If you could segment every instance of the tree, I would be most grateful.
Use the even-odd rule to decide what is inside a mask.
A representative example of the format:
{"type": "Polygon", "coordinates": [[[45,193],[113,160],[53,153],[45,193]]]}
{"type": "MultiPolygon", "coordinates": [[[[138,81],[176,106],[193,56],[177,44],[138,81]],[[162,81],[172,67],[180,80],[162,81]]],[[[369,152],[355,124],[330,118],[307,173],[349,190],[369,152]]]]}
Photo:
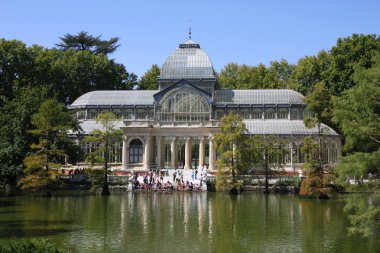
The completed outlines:
{"type": "Polygon", "coordinates": [[[102,126],[102,129],[96,129],[91,132],[91,135],[86,137],[85,140],[88,141],[101,144],[100,148],[94,152],[89,154],[87,158],[91,163],[99,163],[103,164],[103,170],[104,174],[102,192],[101,190],[101,195],[110,195],[109,187],[108,182],[108,166],[109,156],[112,155],[112,150],[111,145],[115,142],[120,141],[122,136],[122,131],[118,129],[115,129],[116,122],[116,116],[111,113],[103,113],[99,114],[96,121],[102,126]]]}
{"type": "Polygon", "coordinates": [[[372,59],[375,63],[373,67],[368,69],[358,67],[355,73],[354,78],[356,85],[340,97],[334,100],[334,107],[332,120],[341,128],[345,138],[344,151],[349,152],[361,151],[364,152],[373,152],[379,148],[380,140],[380,56],[380,52],[372,59]]]}
{"type": "Polygon", "coordinates": [[[281,60],[280,62],[275,61],[271,62],[271,66],[267,67],[263,64],[260,64],[256,66],[250,66],[245,64],[241,65],[234,63],[230,63],[225,66],[221,71],[218,77],[219,84],[222,88],[233,89],[255,89],[278,88],[288,88],[289,80],[294,67],[285,60],[281,60]]]}
{"type": "Polygon", "coordinates": [[[65,152],[58,144],[60,140],[68,138],[67,134],[69,130],[78,130],[79,126],[79,123],[73,114],[64,110],[63,104],[58,103],[56,99],[48,99],[42,103],[38,110],[38,112],[32,116],[32,125],[36,128],[29,131],[39,138],[38,143],[32,144],[31,148],[36,151],[26,156],[24,160],[26,176],[19,181],[22,189],[44,189],[46,196],[51,196],[50,186],[55,182],[54,174],[50,169],[54,167],[59,168],[64,160],[65,152]]]}
{"type": "Polygon", "coordinates": [[[238,73],[239,65],[236,63],[229,63],[222,69],[218,76],[218,80],[219,84],[222,88],[229,89],[236,89],[238,85],[237,79],[238,77],[238,73]]]}
{"type": "Polygon", "coordinates": [[[314,116],[310,117],[305,117],[304,122],[307,128],[313,128],[317,126],[318,135],[317,140],[318,140],[317,149],[310,137],[306,137],[304,141],[303,153],[307,155],[307,160],[303,167],[303,169],[308,178],[301,183],[300,195],[315,196],[319,198],[328,198],[327,194],[331,189],[327,186],[331,180],[331,175],[325,175],[323,167],[322,155],[322,138],[324,133],[324,129],[322,126],[322,121],[328,121],[331,114],[331,96],[328,90],[325,86],[323,82],[319,82],[314,87],[313,91],[306,96],[305,101],[307,105],[306,109],[314,116]],[[312,157],[316,152],[318,157],[317,163],[312,158],[312,157]]]}
{"type": "Polygon", "coordinates": [[[343,38],[338,38],[337,43],[330,51],[331,57],[330,56],[331,63],[328,68],[328,72],[325,78],[326,83],[329,89],[334,96],[340,96],[345,91],[355,86],[355,82],[353,76],[355,72],[355,67],[360,67],[366,69],[373,67],[373,55],[380,51],[380,36],[373,34],[368,35],[360,34],[352,34],[354,35],[343,38]]]}
{"type": "Polygon", "coordinates": [[[121,90],[132,89],[137,83],[137,75],[127,72],[124,65],[115,62],[103,54],[95,54],[89,51],[77,51],[71,50],[63,51],[55,49],[48,49],[35,45],[28,47],[23,43],[18,41],[12,41],[0,40],[0,95],[8,99],[13,99],[16,92],[21,89],[28,87],[47,87],[56,93],[58,101],[67,105],[71,103],[80,96],[87,92],[95,90],[121,90]]]}
{"type": "Polygon", "coordinates": [[[0,39],[0,97],[9,99],[13,99],[16,88],[20,86],[20,82],[24,76],[30,74],[32,68],[31,64],[34,60],[29,50],[25,44],[21,42],[16,40],[12,40],[8,41],[4,39],[0,39]]]}
{"type": "Polygon", "coordinates": [[[290,88],[290,79],[293,73],[295,66],[291,64],[290,64],[284,59],[283,58],[280,62],[276,61],[271,62],[267,73],[265,78],[264,79],[264,84],[266,84],[266,88],[272,88],[281,89],[290,88]]]}
{"type": "Polygon", "coordinates": [[[68,33],[60,38],[62,42],[55,45],[61,50],[67,51],[65,50],[73,49],[77,51],[89,51],[95,54],[102,54],[107,55],[114,52],[119,46],[118,42],[120,38],[116,37],[112,38],[109,40],[101,40],[101,35],[97,36],[93,36],[88,34],[87,32],[82,31],[75,35],[68,33]]]}
{"type": "Polygon", "coordinates": [[[24,88],[18,91],[13,95],[15,96],[12,100],[3,98],[3,106],[0,111],[0,185],[4,185],[10,191],[16,184],[17,179],[21,176],[23,166],[23,160],[28,152],[30,152],[30,147],[33,143],[38,141],[37,137],[31,134],[27,131],[32,128],[31,120],[32,116],[37,112],[41,104],[51,93],[49,95],[49,90],[45,88],[24,88]]]}
{"type": "Polygon", "coordinates": [[[231,194],[237,194],[237,189],[236,174],[243,172],[247,168],[247,164],[245,160],[242,156],[242,149],[243,151],[247,132],[245,125],[241,116],[237,115],[230,114],[222,118],[222,121],[220,125],[221,133],[215,134],[215,139],[217,150],[220,154],[218,161],[218,176],[217,187],[219,190],[224,188],[226,183],[225,179],[223,175],[228,172],[230,179],[226,186],[229,188],[231,194]]]}
{"type": "Polygon", "coordinates": [[[158,88],[158,84],[157,79],[160,74],[160,68],[155,64],[153,65],[152,66],[150,70],[149,70],[141,77],[138,85],[140,90],[157,90],[158,88]]]}
{"type": "Polygon", "coordinates": [[[325,51],[320,51],[317,56],[307,56],[303,58],[299,59],[293,70],[289,81],[290,85],[289,86],[293,89],[303,94],[303,95],[307,95],[312,92],[316,83],[324,81],[326,79],[327,71],[329,67],[330,63],[330,54],[325,51]]]}
{"type": "Polygon", "coordinates": [[[269,135],[269,136],[256,135],[249,138],[245,148],[243,152],[243,156],[246,161],[250,164],[250,167],[263,171],[265,176],[265,189],[264,193],[269,193],[269,186],[268,179],[270,174],[281,172],[283,171],[284,163],[285,163],[284,158],[287,152],[286,146],[287,144],[285,140],[274,136],[269,135]]]}
{"type": "Polygon", "coordinates": [[[317,126],[318,132],[318,166],[322,174],[323,172],[322,161],[321,157],[322,143],[322,137],[323,133],[322,122],[328,122],[331,114],[331,96],[325,86],[323,82],[318,82],[314,87],[313,91],[306,96],[305,101],[307,105],[306,108],[313,116],[311,117],[305,117],[304,122],[307,128],[312,128],[317,126]]]}

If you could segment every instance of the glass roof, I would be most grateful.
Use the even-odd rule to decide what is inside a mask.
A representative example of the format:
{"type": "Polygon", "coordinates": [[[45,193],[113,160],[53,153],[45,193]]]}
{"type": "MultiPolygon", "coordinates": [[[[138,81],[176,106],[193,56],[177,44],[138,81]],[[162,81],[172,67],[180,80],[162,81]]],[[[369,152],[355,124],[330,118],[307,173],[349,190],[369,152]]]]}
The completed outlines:
{"type": "MultiPolygon", "coordinates": [[[[317,127],[309,129],[305,126],[302,120],[245,120],[246,127],[251,134],[264,135],[318,135],[317,127]]],[[[86,120],[81,123],[81,126],[85,134],[88,134],[92,131],[96,129],[102,129],[102,126],[94,120],[86,120]]],[[[331,136],[339,136],[333,129],[323,124],[322,125],[322,130],[324,135],[331,136]]],[[[124,126],[123,121],[118,121],[115,126],[117,128],[124,126]]]]}
{"type": "MultiPolygon", "coordinates": [[[[214,101],[215,105],[234,104],[238,105],[241,104],[298,104],[305,104],[303,100],[304,98],[301,94],[295,91],[283,89],[284,90],[215,90],[214,97],[214,101]]],[[[157,90],[121,90],[117,91],[94,91],[84,94],[74,101],[70,108],[83,108],[87,106],[109,106],[116,105],[120,106],[127,105],[153,105],[154,100],[153,95],[159,91],[157,90]]]]}
{"type": "Polygon", "coordinates": [[[211,78],[215,78],[215,73],[210,59],[206,53],[200,49],[200,45],[191,40],[189,40],[179,45],[175,52],[170,55],[166,60],[161,68],[160,79],[172,79],[211,78]]]}
{"type": "MultiPolygon", "coordinates": [[[[302,120],[244,120],[246,127],[251,134],[266,135],[318,135],[318,131],[317,127],[311,128],[307,128],[302,120]]],[[[331,136],[339,136],[333,129],[329,127],[324,124],[320,127],[322,128],[323,134],[331,136]]]]}
{"type": "MultiPolygon", "coordinates": [[[[100,130],[104,130],[104,128],[102,125],[102,124],[96,122],[96,120],[84,120],[80,125],[82,129],[84,134],[89,134],[94,130],[98,129],[100,130]]],[[[121,120],[116,122],[114,127],[115,129],[119,129],[124,126],[124,122],[121,120]]],[[[71,134],[73,133],[71,132],[70,132],[71,134]]]]}
{"type": "Polygon", "coordinates": [[[219,104],[305,104],[303,95],[295,91],[286,89],[273,89],[269,90],[215,90],[214,97],[214,103],[218,105],[219,104]]]}
{"type": "Polygon", "coordinates": [[[107,91],[101,90],[103,91],[95,91],[89,92],[81,96],[73,102],[70,108],[83,108],[87,106],[98,106],[116,105],[120,106],[125,105],[153,105],[154,100],[153,95],[159,91],[157,90],[143,90],[145,91],[137,90],[125,90],[111,91],[107,91]]]}

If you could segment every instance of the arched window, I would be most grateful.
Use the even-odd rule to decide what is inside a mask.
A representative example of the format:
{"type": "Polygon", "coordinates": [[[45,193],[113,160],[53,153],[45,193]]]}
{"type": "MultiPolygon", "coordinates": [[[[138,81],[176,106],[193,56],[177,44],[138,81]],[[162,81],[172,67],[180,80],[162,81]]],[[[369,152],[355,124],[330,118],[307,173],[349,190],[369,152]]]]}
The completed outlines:
{"type": "Polygon", "coordinates": [[[138,110],[137,111],[136,118],[139,119],[146,119],[146,111],[144,109],[140,109],[138,110]]]}
{"type": "Polygon", "coordinates": [[[142,143],[139,139],[135,139],[131,141],[129,147],[129,163],[140,163],[142,162],[143,148],[142,143]]]}
{"type": "Polygon", "coordinates": [[[262,119],[262,109],[256,108],[254,110],[253,108],[252,115],[252,119],[262,119]]]}
{"type": "Polygon", "coordinates": [[[280,119],[288,119],[288,109],[286,108],[280,108],[278,111],[277,118],[280,119]]]}
{"type": "Polygon", "coordinates": [[[250,113],[249,109],[241,109],[240,112],[240,116],[244,119],[250,119],[250,113]]]}
{"type": "Polygon", "coordinates": [[[331,153],[330,162],[333,163],[337,163],[338,161],[338,147],[336,142],[334,141],[333,140],[330,144],[330,155],[331,153]]]}
{"type": "Polygon", "coordinates": [[[126,119],[134,119],[135,118],[134,115],[134,111],[131,109],[127,109],[125,113],[126,113],[125,116],[126,114],[126,119]]]}
{"type": "Polygon", "coordinates": [[[208,121],[209,117],[209,106],[207,100],[200,94],[198,94],[191,90],[185,89],[177,90],[179,89],[173,91],[162,99],[158,107],[158,119],[165,122],[193,122],[191,121],[199,122],[208,121]]]}
{"type": "Polygon", "coordinates": [[[265,119],[274,119],[276,118],[276,114],[274,109],[272,108],[269,108],[265,109],[265,119]]]}
{"type": "Polygon", "coordinates": [[[88,118],[91,119],[96,119],[97,115],[97,110],[93,109],[91,110],[89,110],[88,114],[88,118]]]}
{"type": "Polygon", "coordinates": [[[224,110],[221,110],[219,109],[215,111],[214,114],[214,119],[216,120],[220,120],[224,115],[224,110]]]}
{"type": "Polygon", "coordinates": [[[236,109],[228,109],[227,111],[227,115],[230,114],[235,115],[237,113],[236,109]]]}
{"type": "Polygon", "coordinates": [[[103,113],[108,113],[110,111],[107,109],[103,109],[99,112],[102,114],[103,113]]]}
{"type": "Polygon", "coordinates": [[[84,111],[78,111],[77,114],[77,118],[80,119],[85,119],[86,117],[86,112],[84,111]]]}
{"type": "Polygon", "coordinates": [[[299,109],[294,108],[292,109],[291,110],[291,119],[293,120],[297,120],[301,118],[300,116],[300,112],[299,109]]]}
{"type": "Polygon", "coordinates": [[[122,114],[121,110],[117,109],[114,109],[112,112],[115,116],[117,119],[121,119],[122,118],[122,114]]]}
{"type": "Polygon", "coordinates": [[[154,115],[154,110],[153,109],[149,109],[148,114],[148,119],[153,119],[154,115]]]}

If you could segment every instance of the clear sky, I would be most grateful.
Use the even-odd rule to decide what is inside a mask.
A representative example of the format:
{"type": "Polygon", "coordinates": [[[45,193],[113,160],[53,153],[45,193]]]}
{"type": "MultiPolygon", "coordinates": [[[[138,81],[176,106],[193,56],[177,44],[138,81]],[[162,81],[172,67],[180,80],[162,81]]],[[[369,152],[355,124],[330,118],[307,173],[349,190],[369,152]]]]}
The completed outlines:
{"type": "Polygon", "coordinates": [[[376,0],[276,0],[247,1],[239,0],[189,0],[185,1],[145,0],[130,1],[126,0],[62,0],[58,1],[52,0],[0,0],[0,38],[21,40],[28,45],[36,44],[51,48],[61,41],[58,39],[67,33],[75,34],[83,30],[92,35],[102,35],[103,40],[119,36],[121,46],[110,57],[125,65],[128,72],[134,72],[140,77],[154,64],[162,65],[165,60],[188,36],[189,21],[191,19],[192,37],[210,57],[216,71],[220,71],[226,64],[233,62],[243,64],[256,65],[260,63],[269,64],[270,61],[285,59],[294,64],[300,58],[307,55],[315,55],[321,50],[331,48],[339,37],[345,37],[354,33],[373,34],[380,34],[380,1],[376,0]]]}

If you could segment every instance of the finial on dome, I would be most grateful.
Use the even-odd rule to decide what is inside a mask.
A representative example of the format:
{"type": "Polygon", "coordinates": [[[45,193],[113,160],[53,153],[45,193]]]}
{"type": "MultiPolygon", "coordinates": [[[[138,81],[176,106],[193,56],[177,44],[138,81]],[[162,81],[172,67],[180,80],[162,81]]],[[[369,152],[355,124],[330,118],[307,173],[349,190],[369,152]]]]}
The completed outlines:
{"type": "Polygon", "coordinates": [[[189,20],[189,40],[191,40],[191,20],[189,20]]]}

